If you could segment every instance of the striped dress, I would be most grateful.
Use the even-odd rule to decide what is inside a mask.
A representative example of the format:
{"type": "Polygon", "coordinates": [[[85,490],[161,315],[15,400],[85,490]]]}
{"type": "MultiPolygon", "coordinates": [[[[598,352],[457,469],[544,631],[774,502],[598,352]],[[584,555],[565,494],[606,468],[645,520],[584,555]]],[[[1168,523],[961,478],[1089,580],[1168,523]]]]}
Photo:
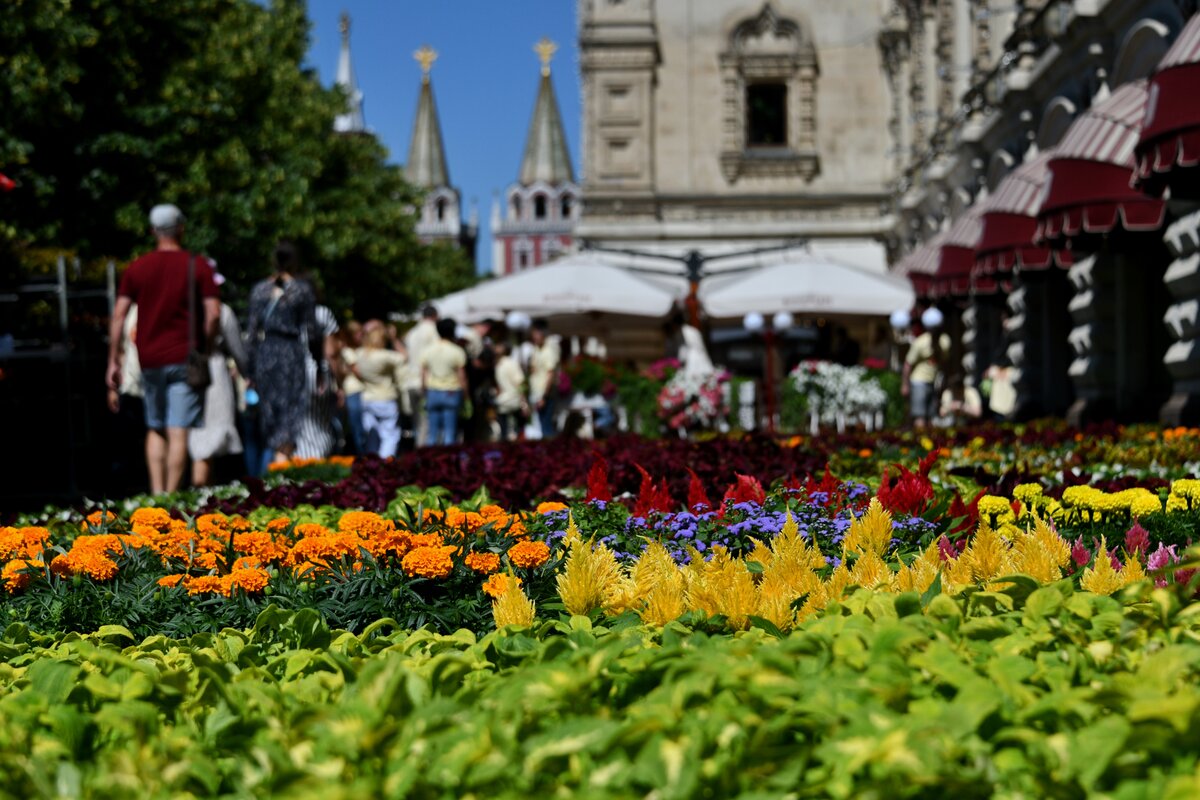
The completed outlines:
{"type": "MultiPolygon", "coordinates": [[[[306,347],[307,357],[306,370],[307,406],[302,417],[295,455],[300,458],[326,458],[333,454],[339,443],[339,432],[335,429],[336,407],[336,387],[331,377],[323,394],[317,394],[318,365],[311,354],[313,348],[306,347]]],[[[324,338],[337,334],[339,327],[331,310],[322,304],[315,307],[316,329],[324,338]]]]}

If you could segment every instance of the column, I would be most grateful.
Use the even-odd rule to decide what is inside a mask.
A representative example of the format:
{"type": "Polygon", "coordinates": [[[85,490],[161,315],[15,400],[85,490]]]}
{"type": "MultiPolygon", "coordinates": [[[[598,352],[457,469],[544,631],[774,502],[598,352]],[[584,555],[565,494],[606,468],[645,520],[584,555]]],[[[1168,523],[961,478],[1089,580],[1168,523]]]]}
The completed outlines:
{"type": "Polygon", "coordinates": [[[1174,259],[1166,271],[1163,279],[1173,301],[1163,318],[1173,340],[1166,352],[1164,363],[1172,379],[1172,394],[1160,412],[1160,421],[1168,425],[1194,425],[1200,422],[1200,205],[1190,205],[1180,209],[1180,219],[1168,227],[1164,241],[1174,259]]]}

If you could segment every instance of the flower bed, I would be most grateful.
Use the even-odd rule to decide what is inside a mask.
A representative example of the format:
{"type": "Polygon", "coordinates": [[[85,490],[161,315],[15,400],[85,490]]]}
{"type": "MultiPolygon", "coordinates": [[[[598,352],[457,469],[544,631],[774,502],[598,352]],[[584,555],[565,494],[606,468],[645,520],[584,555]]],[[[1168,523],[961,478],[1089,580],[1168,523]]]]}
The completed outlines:
{"type": "Polygon", "coordinates": [[[688,487],[686,504],[672,500],[667,481],[642,472],[638,493],[625,503],[613,500],[602,460],[594,462],[583,500],[507,510],[482,496],[464,505],[449,504],[445,490],[403,490],[379,513],[326,506],[260,507],[246,515],[204,514],[190,521],[159,508],[140,508],[127,517],[96,511],[76,526],[0,528],[0,554],[8,615],[55,631],[121,623],[143,636],[162,631],[177,636],[249,623],[266,605],[317,609],[334,624],[357,631],[384,615],[409,626],[482,631],[511,622],[531,623],[540,609],[578,614],[633,612],[643,622],[661,624],[693,612],[716,620],[715,627],[741,629],[757,622],[782,633],[855,588],[958,593],[971,586],[1005,585],[1008,575],[1047,584],[1065,578],[1094,593],[1107,594],[1151,576],[1161,583],[1189,583],[1191,574],[1177,564],[1200,524],[1200,483],[1191,479],[1111,491],[1080,485],[1021,484],[1007,495],[977,494],[966,501],[954,486],[934,483],[932,454],[915,469],[887,467],[875,487],[834,478],[787,480],[769,492],[750,476],[742,476],[714,501],[696,476],[688,487]]]}
{"type": "MultiPolygon", "coordinates": [[[[739,475],[751,476],[766,486],[781,480],[821,474],[827,468],[840,477],[877,481],[885,464],[912,463],[932,452],[939,455],[931,473],[937,482],[963,486],[963,494],[984,489],[994,493],[1009,493],[1015,485],[1034,479],[1056,487],[1092,483],[1111,488],[1200,474],[1200,430],[1125,429],[1111,424],[1078,430],[1053,423],[1025,426],[994,426],[920,433],[891,431],[774,439],[763,436],[715,437],[701,441],[651,440],[626,435],[591,443],[568,439],[426,449],[387,461],[370,458],[355,460],[350,476],[329,482],[308,480],[304,472],[293,473],[297,481],[278,485],[251,481],[235,494],[220,493],[202,502],[198,510],[244,515],[262,506],[286,508],[304,504],[383,511],[403,486],[443,487],[452,501],[465,501],[484,487],[497,503],[508,508],[528,507],[545,500],[564,501],[585,484],[598,453],[608,464],[608,479],[615,495],[638,492],[642,469],[667,481],[669,495],[681,502],[688,494],[693,472],[709,495],[719,495],[739,475]]],[[[194,513],[198,506],[189,504],[184,509],[194,513]]]]}

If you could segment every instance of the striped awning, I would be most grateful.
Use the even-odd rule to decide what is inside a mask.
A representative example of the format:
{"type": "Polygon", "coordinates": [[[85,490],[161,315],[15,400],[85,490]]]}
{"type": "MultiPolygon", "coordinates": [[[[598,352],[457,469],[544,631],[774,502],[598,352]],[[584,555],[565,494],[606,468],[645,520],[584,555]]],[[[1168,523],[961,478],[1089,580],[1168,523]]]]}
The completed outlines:
{"type": "Polygon", "coordinates": [[[1150,79],[1145,120],[1135,149],[1136,165],[1135,181],[1138,188],[1157,196],[1170,184],[1173,196],[1200,197],[1200,177],[1195,173],[1179,174],[1180,170],[1196,167],[1200,162],[1200,104],[1197,100],[1197,88],[1200,84],[1200,14],[1194,14],[1173,45],[1164,56],[1150,79]]]}
{"type": "Polygon", "coordinates": [[[971,272],[974,262],[974,250],[981,228],[978,210],[973,206],[962,213],[951,227],[937,234],[926,243],[917,248],[898,265],[898,269],[908,276],[918,294],[927,297],[966,295],[971,289],[971,272]]]}
{"type": "Polygon", "coordinates": [[[1164,202],[1149,197],[1131,186],[1135,168],[1134,154],[1143,121],[1148,90],[1146,80],[1139,80],[1122,85],[1108,97],[1098,100],[1071,125],[1061,142],[1053,150],[1047,164],[1050,175],[1038,213],[1037,242],[1061,247],[1086,234],[1108,233],[1118,228],[1130,231],[1157,230],[1163,223],[1164,202]]]}
{"type": "Polygon", "coordinates": [[[1071,251],[1051,249],[1034,241],[1037,231],[1037,216],[1046,184],[1051,176],[1047,165],[1054,151],[1048,151],[1039,154],[1017,167],[1002,179],[995,192],[981,203],[980,211],[982,231],[975,252],[973,279],[977,286],[987,286],[987,278],[1012,272],[1016,268],[1040,270],[1055,264],[1067,268],[1072,262],[1071,251]]]}

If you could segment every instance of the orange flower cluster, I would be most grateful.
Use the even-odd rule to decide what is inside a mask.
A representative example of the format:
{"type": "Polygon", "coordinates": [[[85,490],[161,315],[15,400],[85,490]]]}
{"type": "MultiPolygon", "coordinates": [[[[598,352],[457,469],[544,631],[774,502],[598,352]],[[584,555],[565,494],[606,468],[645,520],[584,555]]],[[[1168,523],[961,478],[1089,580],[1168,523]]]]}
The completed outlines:
{"type": "Polygon", "coordinates": [[[354,460],[354,456],[333,456],[325,459],[317,458],[294,458],[286,461],[274,462],[268,465],[269,471],[273,472],[319,465],[326,465],[350,467],[354,460]]]}
{"type": "Polygon", "coordinates": [[[543,541],[524,540],[512,546],[507,552],[509,560],[514,566],[525,569],[540,567],[550,558],[550,547],[543,541]]]}
{"type": "Polygon", "coordinates": [[[403,571],[411,577],[421,577],[429,579],[441,579],[447,577],[453,570],[453,561],[451,555],[458,549],[453,546],[444,546],[440,547],[419,547],[412,550],[405,555],[401,563],[403,571]]]}
{"type": "Polygon", "coordinates": [[[495,572],[499,569],[500,563],[500,557],[497,553],[483,552],[473,552],[468,554],[464,559],[464,564],[473,571],[484,574],[490,574],[495,572]]]}
{"type": "MultiPolygon", "coordinates": [[[[499,575],[504,556],[475,546],[485,537],[504,536],[512,541],[506,552],[508,563],[519,569],[532,569],[548,563],[551,549],[544,542],[528,540],[522,513],[510,513],[496,505],[487,505],[474,512],[455,507],[442,510],[426,509],[421,527],[415,530],[370,511],[346,511],[333,527],[281,516],[257,525],[242,517],[217,514],[202,514],[190,524],[161,508],[139,508],[125,520],[106,510],[89,514],[65,552],[47,560],[50,572],[61,578],[81,576],[96,581],[111,581],[137,550],[154,554],[166,572],[156,583],[165,589],[179,589],[191,596],[253,594],[266,592],[273,574],[282,569],[306,577],[332,569],[339,562],[358,572],[369,567],[401,570],[407,577],[445,581],[460,566],[481,577],[490,576],[481,588],[495,598],[515,579],[499,575]]],[[[51,534],[46,528],[0,528],[0,581],[10,593],[28,588],[44,569],[42,553],[51,545],[51,534]]],[[[537,509],[543,513],[565,509],[562,503],[545,503],[537,509]]]]}

